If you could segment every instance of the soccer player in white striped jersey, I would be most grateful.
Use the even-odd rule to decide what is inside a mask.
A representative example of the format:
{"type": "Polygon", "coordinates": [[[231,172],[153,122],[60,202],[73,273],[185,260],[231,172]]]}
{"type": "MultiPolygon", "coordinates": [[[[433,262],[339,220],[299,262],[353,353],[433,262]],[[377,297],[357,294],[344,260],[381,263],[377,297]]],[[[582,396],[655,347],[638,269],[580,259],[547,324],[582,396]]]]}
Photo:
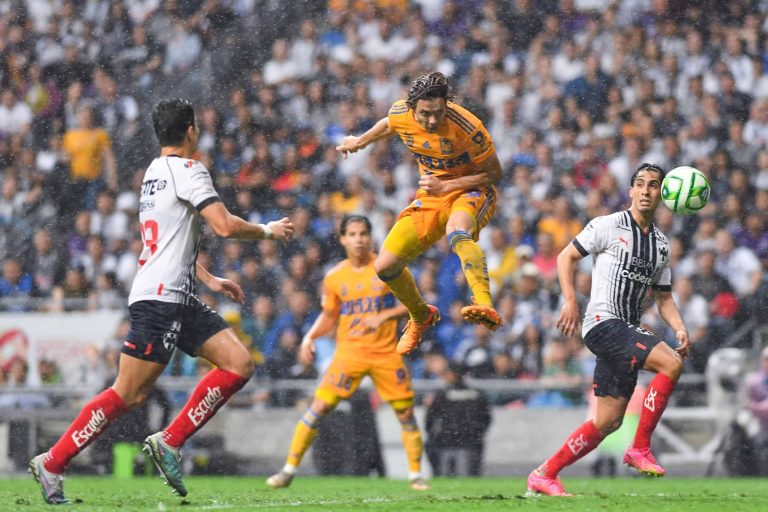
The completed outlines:
{"type": "Polygon", "coordinates": [[[249,353],[220,315],[197,299],[195,280],[202,281],[211,291],[223,293],[233,300],[243,302],[243,292],[236,283],[212,275],[196,261],[204,219],[218,236],[246,240],[270,238],[288,240],[294,228],[287,218],[265,224],[253,224],[231,214],[221,202],[206,167],[192,158],[198,147],[199,132],[192,105],[182,98],[160,101],[152,111],[154,129],[161,147],[161,155],[151,163],[144,177],[140,196],[139,217],[144,246],[129,297],[130,330],[124,342],[116,382],[86,404],[66,432],[48,452],[39,455],[30,461],[30,471],[41,486],[43,497],[50,504],[69,503],[63,494],[62,474],[70,460],[84,449],[125,412],[142,404],[177,347],[189,355],[205,358],[215,367],[202,378],[177,416],[165,430],[149,436],[144,443],[144,450],[152,459],[169,485],[181,496],[188,494],[181,477],[180,448],[184,441],[201,428],[232,395],[242,387],[253,374],[253,364],[249,353]]]}
{"type": "Polygon", "coordinates": [[[665,471],[656,461],[650,449],[651,436],[683,369],[683,358],[687,353],[689,342],[688,333],[671,293],[670,249],[668,239],[653,225],[653,218],[660,201],[664,170],[655,164],[642,163],[632,176],[629,194],[632,202],[629,210],[593,219],[559,255],[557,265],[564,303],[557,326],[567,336],[573,335],[580,320],[574,285],[575,270],[578,260],[591,254],[593,261],[591,296],[582,325],[582,336],[587,347],[597,356],[593,387],[597,400],[596,416],[580,426],[554,455],[531,473],[526,481],[529,492],[569,497],[557,475],[562,469],[574,463],[592,450],[609,434],[619,428],[641,368],[657,373],[647,388],[636,436],[624,456],[624,463],[648,475],[662,477],[665,471]],[[673,348],[654,334],[639,326],[642,305],[649,288],[654,290],[660,316],[676,333],[677,349],[673,348]]]}

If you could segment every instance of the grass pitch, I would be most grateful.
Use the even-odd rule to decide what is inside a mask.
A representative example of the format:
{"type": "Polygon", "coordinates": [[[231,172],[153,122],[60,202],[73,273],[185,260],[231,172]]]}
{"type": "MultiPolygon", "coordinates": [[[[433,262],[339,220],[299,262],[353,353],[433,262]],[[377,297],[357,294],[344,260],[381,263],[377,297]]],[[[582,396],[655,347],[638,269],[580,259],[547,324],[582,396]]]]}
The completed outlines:
{"type": "MultiPolygon", "coordinates": [[[[118,480],[110,478],[74,476],[65,482],[66,495],[75,506],[67,510],[97,511],[176,511],[216,510],[239,511],[253,510],[350,511],[382,510],[403,512],[418,511],[462,511],[519,510],[523,511],[688,512],[751,512],[768,511],[768,479],[649,479],[645,478],[601,479],[564,478],[566,488],[577,496],[571,498],[525,497],[525,483],[523,478],[476,478],[434,479],[431,492],[410,491],[405,481],[383,479],[298,477],[289,489],[273,490],[267,488],[262,477],[188,477],[184,479],[190,494],[183,499],[171,494],[159,477],[118,480]]],[[[27,511],[51,509],[42,500],[37,484],[30,477],[0,480],[0,510],[27,511]]]]}

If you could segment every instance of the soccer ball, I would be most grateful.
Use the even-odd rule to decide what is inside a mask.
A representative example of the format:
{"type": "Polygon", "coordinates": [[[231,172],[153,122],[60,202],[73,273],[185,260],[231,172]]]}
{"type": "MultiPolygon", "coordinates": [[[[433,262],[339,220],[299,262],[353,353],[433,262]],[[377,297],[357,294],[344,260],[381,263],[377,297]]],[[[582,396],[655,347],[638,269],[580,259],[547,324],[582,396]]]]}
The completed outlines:
{"type": "Polygon", "coordinates": [[[688,166],[680,166],[670,171],[665,177],[662,184],[661,193],[662,201],[671,211],[677,214],[687,215],[700,211],[707,203],[710,192],[710,183],[704,174],[696,168],[688,166]]]}

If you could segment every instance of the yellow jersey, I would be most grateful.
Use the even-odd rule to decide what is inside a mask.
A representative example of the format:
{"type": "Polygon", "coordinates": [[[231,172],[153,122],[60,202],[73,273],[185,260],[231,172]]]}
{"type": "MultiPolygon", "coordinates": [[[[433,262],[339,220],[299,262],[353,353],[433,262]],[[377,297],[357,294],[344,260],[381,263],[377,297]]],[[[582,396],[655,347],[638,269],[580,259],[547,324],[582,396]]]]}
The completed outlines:
{"type": "Polygon", "coordinates": [[[393,104],[388,113],[388,124],[413,154],[418,164],[420,174],[427,174],[450,179],[466,175],[475,174],[479,165],[495,154],[492,138],[480,120],[470,112],[456,103],[447,102],[447,111],[445,119],[436,132],[430,134],[420,126],[414,117],[414,113],[408,106],[405,100],[399,100],[393,104]]]}
{"type": "Polygon", "coordinates": [[[73,178],[92,180],[97,179],[102,173],[103,164],[102,160],[105,153],[112,146],[109,136],[105,130],[100,128],[86,130],[82,129],[69,130],[63,135],[62,148],[70,157],[71,174],[73,178]]]}
{"type": "Polygon", "coordinates": [[[372,356],[393,354],[396,342],[397,326],[397,319],[386,320],[376,328],[365,325],[364,318],[379,313],[383,310],[395,307],[396,301],[391,291],[385,283],[378,278],[373,265],[376,255],[371,255],[370,264],[360,269],[354,269],[348,259],[343,260],[327,273],[323,281],[322,306],[324,312],[338,319],[336,335],[336,357],[368,358],[372,356]]]}

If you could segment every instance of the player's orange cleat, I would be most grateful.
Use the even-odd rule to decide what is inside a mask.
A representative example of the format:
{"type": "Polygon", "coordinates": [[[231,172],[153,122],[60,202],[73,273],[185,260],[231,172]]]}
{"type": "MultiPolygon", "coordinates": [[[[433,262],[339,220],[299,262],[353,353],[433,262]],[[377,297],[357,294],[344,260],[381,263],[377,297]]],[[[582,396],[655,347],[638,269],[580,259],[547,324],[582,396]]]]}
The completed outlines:
{"type": "Polygon", "coordinates": [[[629,447],[625,453],[622,461],[629,466],[635,468],[639,471],[649,476],[658,477],[664,476],[665,470],[658,464],[649,448],[638,449],[638,448],[629,447]]]}
{"type": "Polygon", "coordinates": [[[419,344],[425,331],[430,327],[435,325],[440,319],[440,315],[438,310],[435,306],[427,305],[428,311],[426,318],[423,322],[415,322],[411,320],[408,321],[396,347],[396,352],[401,355],[407,354],[413,351],[419,344]]]}
{"type": "Polygon", "coordinates": [[[503,324],[503,320],[492,306],[477,304],[463,307],[461,313],[464,320],[470,323],[484,325],[491,330],[495,330],[503,324]]]}
{"type": "Polygon", "coordinates": [[[550,496],[565,496],[569,497],[574,495],[566,492],[562,483],[558,477],[550,477],[543,474],[537,469],[528,475],[527,484],[527,489],[530,494],[542,494],[550,496]]]}

